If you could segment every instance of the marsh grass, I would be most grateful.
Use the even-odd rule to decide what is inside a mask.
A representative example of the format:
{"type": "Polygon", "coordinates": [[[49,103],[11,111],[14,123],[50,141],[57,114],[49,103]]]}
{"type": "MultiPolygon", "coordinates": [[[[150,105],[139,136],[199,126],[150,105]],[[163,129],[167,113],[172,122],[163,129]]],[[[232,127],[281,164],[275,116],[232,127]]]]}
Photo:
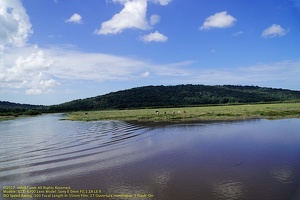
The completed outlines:
{"type": "Polygon", "coordinates": [[[134,121],[139,122],[171,122],[188,121],[211,120],[235,120],[255,118],[265,118],[269,119],[286,118],[300,118],[300,103],[279,103],[277,104],[264,104],[242,105],[224,105],[200,107],[191,107],[169,108],[145,109],[119,110],[88,111],[82,112],[73,112],[68,114],[68,119],[72,120],[81,121],[110,120],[134,121]],[[159,114],[156,113],[157,110],[159,114]]]}

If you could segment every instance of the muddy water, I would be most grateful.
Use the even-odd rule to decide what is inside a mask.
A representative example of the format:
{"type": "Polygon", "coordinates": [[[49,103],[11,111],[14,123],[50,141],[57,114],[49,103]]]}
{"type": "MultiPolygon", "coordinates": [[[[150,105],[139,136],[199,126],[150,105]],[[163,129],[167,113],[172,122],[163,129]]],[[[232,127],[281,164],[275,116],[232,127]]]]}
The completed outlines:
{"type": "MultiPolygon", "coordinates": [[[[135,125],[118,121],[76,122],[58,120],[65,116],[57,114],[0,122],[0,186],[2,191],[4,186],[20,186],[24,185],[35,186],[69,186],[75,190],[101,190],[102,194],[129,194],[131,198],[119,197],[114,199],[157,199],[166,200],[180,199],[229,200],[263,200],[268,199],[277,200],[300,200],[300,119],[271,120],[252,120],[232,122],[202,123],[150,126],[135,125]]],[[[71,199],[92,199],[90,198],[67,198],[71,199]]],[[[44,199],[34,197],[30,199],[44,199]]]]}

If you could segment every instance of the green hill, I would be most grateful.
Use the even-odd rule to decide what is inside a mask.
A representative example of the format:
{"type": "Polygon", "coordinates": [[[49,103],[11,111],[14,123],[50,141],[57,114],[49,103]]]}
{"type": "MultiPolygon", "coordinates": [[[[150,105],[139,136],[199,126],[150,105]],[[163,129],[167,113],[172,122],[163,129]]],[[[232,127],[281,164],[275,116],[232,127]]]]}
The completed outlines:
{"type": "Polygon", "coordinates": [[[281,89],[268,88],[255,86],[240,86],[226,85],[220,86],[192,85],[178,85],[176,86],[150,86],[140,87],[124,90],[90,98],[80,99],[49,107],[49,111],[56,112],[88,110],[120,109],[165,107],[192,106],[200,105],[246,103],[263,103],[272,102],[295,101],[300,101],[300,91],[281,89]]]}
{"type": "Polygon", "coordinates": [[[44,111],[48,110],[46,106],[36,105],[24,104],[14,103],[6,101],[0,101],[0,116],[3,115],[9,115],[22,114],[33,115],[38,114],[43,111],[44,111]]]}

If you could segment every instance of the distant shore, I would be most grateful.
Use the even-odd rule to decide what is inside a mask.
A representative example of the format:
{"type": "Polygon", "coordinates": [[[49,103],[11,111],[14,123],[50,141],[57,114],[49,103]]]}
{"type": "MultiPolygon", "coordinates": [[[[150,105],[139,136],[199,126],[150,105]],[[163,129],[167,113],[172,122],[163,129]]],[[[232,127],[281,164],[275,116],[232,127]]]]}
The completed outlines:
{"type": "Polygon", "coordinates": [[[18,113],[16,113],[10,112],[12,113],[8,113],[4,114],[6,113],[0,115],[0,121],[9,120],[18,119],[16,118],[23,117],[30,117],[40,115],[42,114],[42,112],[34,110],[27,110],[27,111],[20,113],[22,114],[18,113]]]}
{"type": "Polygon", "coordinates": [[[0,116],[0,121],[9,120],[16,119],[16,117],[12,116],[0,116]]]}
{"type": "Polygon", "coordinates": [[[128,122],[143,123],[177,123],[189,121],[218,121],[239,120],[259,118],[271,119],[290,118],[300,118],[300,103],[277,103],[275,104],[258,104],[236,105],[219,105],[200,107],[191,107],[169,108],[143,109],[113,110],[91,111],[84,111],[72,112],[68,114],[68,119],[76,121],[86,121],[109,120],[119,120],[128,122]]]}

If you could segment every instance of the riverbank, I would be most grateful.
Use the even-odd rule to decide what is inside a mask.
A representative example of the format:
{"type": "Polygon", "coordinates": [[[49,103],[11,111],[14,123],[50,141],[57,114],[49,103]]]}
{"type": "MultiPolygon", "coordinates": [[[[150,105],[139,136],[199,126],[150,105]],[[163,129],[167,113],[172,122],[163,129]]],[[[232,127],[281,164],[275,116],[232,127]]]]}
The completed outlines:
{"type": "Polygon", "coordinates": [[[8,120],[12,120],[20,117],[30,117],[40,115],[42,114],[42,112],[34,110],[27,110],[27,111],[20,113],[0,113],[0,121],[8,120]]]}
{"type": "Polygon", "coordinates": [[[86,111],[78,112],[73,112],[68,114],[68,119],[76,121],[85,121],[108,120],[120,120],[128,122],[139,122],[144,123],[170,122],[195,121],[208,121],[231,120],[238,120],[258,118],[274,119],[287,118],[300,118],[300,103],[279,103],[275,104],[232,105],[209,106],[201,107],[191,107],[169,108],[145,109],[121,110],[86,111]]]}
{"type": "Polygon", "coordinates": [[[15,119],[17,117],[11,116],[0,116],[0,121],[9,120],[15,119]]]}

